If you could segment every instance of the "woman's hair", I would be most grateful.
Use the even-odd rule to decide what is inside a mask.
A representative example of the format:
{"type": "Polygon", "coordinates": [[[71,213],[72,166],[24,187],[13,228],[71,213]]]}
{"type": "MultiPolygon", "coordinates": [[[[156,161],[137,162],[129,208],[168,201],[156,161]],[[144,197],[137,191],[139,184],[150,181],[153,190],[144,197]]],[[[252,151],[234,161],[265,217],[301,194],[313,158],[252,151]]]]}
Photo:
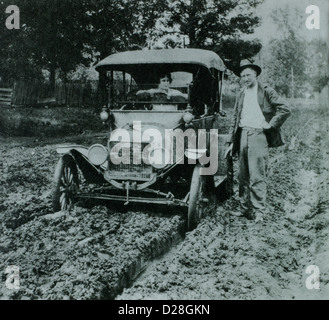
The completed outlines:
{"type": "Polygon", "coordinates": [[[159,73],[158,78],[158,83],[160,83],[160,79],[167,77],[168,78],[170,83],[172,82],[172,78],[170,73],[168,72],[162,72],[164,73],[159,73]]]}

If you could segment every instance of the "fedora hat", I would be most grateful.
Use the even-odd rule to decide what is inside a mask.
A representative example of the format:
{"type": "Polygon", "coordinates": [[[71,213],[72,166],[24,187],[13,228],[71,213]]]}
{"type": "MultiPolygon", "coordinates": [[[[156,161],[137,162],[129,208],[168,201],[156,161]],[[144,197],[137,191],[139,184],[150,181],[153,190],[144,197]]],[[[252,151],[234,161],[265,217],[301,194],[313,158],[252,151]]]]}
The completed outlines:
{"type": "Polygon", "coordinates": [[[235,73],[240,77],[241,72],[245,69],[248,68],[250,68],[256,71],[257,75],[258,76],[259,76],[262,70],[255,58],[250,58],[248,59],[244,59],[240,61],[240,65],[237,69],[235,73]]]}

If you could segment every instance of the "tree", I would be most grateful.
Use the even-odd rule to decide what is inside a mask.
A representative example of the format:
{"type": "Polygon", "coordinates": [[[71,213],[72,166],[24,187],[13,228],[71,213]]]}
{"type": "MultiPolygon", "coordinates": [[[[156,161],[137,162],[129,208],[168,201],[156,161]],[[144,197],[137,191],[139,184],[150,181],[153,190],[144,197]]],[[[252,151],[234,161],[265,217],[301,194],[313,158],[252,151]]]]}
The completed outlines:
{"type": "Polygon", "coordinates": [[[90,51],[88,45],[88,39],[85,31],[85,27],[88,23],[87,6],[87,1],[82,0],[68,0],[64,1],[56,0],[51,1],[41,0],[17,0],[15,3],[18,7],[20,11],[20,29],[16,30],[3,30],[6,28],[0,28],[0,34],[2,41],[2,49],[0,53],[1,57],[1,62],[0,67],[3,74],[6,74],[7,80],[11,82],[20,78],[42,78],[41,70],[48,70],[50,74],[50,83],[54,90],[56,73],[65,81],[68,73],[76,68],[77,64],[82,64],[86,65],[90,63],[91,57],[87,55],[90,51]],[[7,66],[10,66],[9,71],[7,66]]]}
{"type": "Polygon", "coordinates": [[[276,38],[271,40],[268,47],[268,57],[267,57],[265,74],[270,85],[274,87],[280,94],[291,97],[298,96],[304,89],[304,85],[306,77],[305,70],[305,61],[306,57],[305,46],[305,42],[297,31],[303,24],[301,13],[296,10],[292,11],[287,7],[275,10],[272,15],[272,18],[280,31],[276,38]]]}
{"type": "MultiPolygon", "coordinates": [[[[33,47],[26,34],[22,30],[22,25],[20,29],[7,29],[5,26],[6,20],[10,15],[9,14],[0,14],[0,38],[1,42],[0,51],[0,74],[2,85],[12,86],[17,79],[24,77],[29,79],[41,76],[41,67],[36,66],[33,62],[32,56],[33,47]]],[[[4,13],[8,6],[12,4],[12,1],[8,0],[3,0],[1,3],[1,8],[4,13]]]]}
{"type": "MultiPolygon", "coordinates": [[[[134,0],[55,0],[51,1],[41,0],[17,0],[15,4],[19,7],[21,15],[21,30],[7,30],[0,32],[3,46],[0,52],[1,59],[0,68],[7,78],[16,79],[28,74],[40,77],[41,70],[48,70],[50,75],[50,85],[54,88],[56,75],[66,81],[68,73],[72,71],[79,65],[89,65],[95,56],[101,59],[114,52],[144,46],[150,29],[154,27],[156,21],[164,10],[165,0],[138,1],[134,0]]],[[[10,0],[3,0],[9,4],[10,0]]]]}
{"type": "Polygon", "coordinates": [[[269,84],[275,88],[279,93],[289,97],[302,97],[306,92],[310,94],[312,90],[319,91],[328,83],[328,45],[323,41],[314,39],[309,42],[300,30],[304,30],[305,18],[304,13],[297,10],[290,10],[286,7],[275,10],[272,17],[280,32],[276,34],[276,38],[271,40],[265,51],[265,61],[264,76],[269,84]]]}
{"type": "Polygon", "coordinates": [[[241,0],[187,0],[183,1],[169,0],[169,5],[165,25],[171,28],[175,28],[182,37],[187,36],[189,40],[189,47],[194,48],[201,48],[213,50],[218,53],[225,61],[227,66],[231,69],[235,68],[241,59],[253,56],[261,50],[261,44],[257,41],[252,41],[242,40],[242,34],[250,34],[254,32],[254,28],[260,24],[260,18],[255,15],[255,9],[263,0],[253,0],[249,1],[241,0]]]}
{"type": "MultiPolygon", "coordinates": [[[[89,18],[89,23],[87,29],[87,33],[89,37],[89,44],[96,53],[97,60],[100,60],[113,53],[120,51],[128,50],[145,47],[151,30],[155,27],[156,21],[160,18],[166,7],[166,0],[151,0],[147,1],[131,0],[99,0],[97,1],[89,0],[88,14],[89,18]]],[[[105,74],[100,73],[99,78],[99,85],[100,99],[99,103],[102,104],[107,101],[106,92],[106,79],[105,74]]]]}
{"type": "Polygon", "coordinates": [[[49,71],[51,87],[54,88],[56,73],[57,70],[65,82],[68,72],[75,69],[78,64],[88,64],[91,60],[85,55],[88,51],[86,44],[88,40],[85,31],[85,26],[88,22],[88,17],[86,11],[86,1],[70,0],[63,1],[59,0],[45,1],[47,0],[32,0],[26,1],[22,0],[19,5],[21,12],[21,19],[24,23],[22,30],[29,42],[31,58],[37,66],[49,71]]]}
{"type": "Polygon", "coordinates": [[[286,96],[292,97],[300,95],[304,90],[304,86],[306,78],[305,67],[306,53],[304,49],[305,45],[302,41],[298,40],[292,32],[286,39],[282,40],[275,39],[270,42],[269,47],[269,51],[271,54],[271,61],[266,61],[266,76],[269,83],[272,86],[281,94],[286,96]]]}
{"type": "MultiPolygon", "coordinates": [[[[255,26],[259,25],[259,19],[254,13],[254,9],[262,0],[161,0],[64,0],[17,0],[16,5],[20,8],[21,16],[21,30],[0,32],[0,37],[8,50],[0,49],[0,68],[8,77],[17,78],[25,74],[33,75],[39,78],[41,70],[48,70],[50,74],[50,84],[54,87],[56,74],[65,81],[69,72],[73,70],[79,65],[89,65],[94,58],[101,59],[114,52],[145,47],[151,39],[172,32],[168,29],[177,30],[180,37],[189,37],[189,47],[205,48],[217,51],[225,59],[229,66],[234,65],[242,58],[254,55],[260,48],[260,43],[253,41],[243,41],[240,35],[252,33],[255,26]],[[6,69],[7,64],[13,64],[14,68],[6,69]],[[158,27],[161,23],[165,28],[158,27]]],[[[2,1],[9,4],[9,0],[2,1]]]]}
{"type": "Polygon", "coordinates": [[[151,30],[155,27],[156,21],[160,18],[166,7],[166,0],[150,0],[146,1],[134,0],[99,0],[97,1],[89,0],[89,26],[87,31],[90,38],[88,43],[93,47],[99,59],[102,59],[115,52],[136,48],[146,47],[147,40],[151,30]]]}
{"type": "Polygon", "coordinates": [[[308,77],[308,80],[312,88],[316,92],[320,92],[329,82],[329,51],[328,44],[321,40],[314,39],[307,44],[306,55],[306,73],[308,77]]]}

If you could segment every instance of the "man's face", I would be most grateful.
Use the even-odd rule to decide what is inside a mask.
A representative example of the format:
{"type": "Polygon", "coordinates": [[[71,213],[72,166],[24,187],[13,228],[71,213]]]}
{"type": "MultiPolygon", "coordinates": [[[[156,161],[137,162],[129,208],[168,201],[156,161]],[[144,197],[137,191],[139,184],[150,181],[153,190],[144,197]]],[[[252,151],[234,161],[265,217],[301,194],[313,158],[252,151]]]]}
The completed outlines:
{"type": "Polygon", "coordinates": [[[242,80],[242,84],[247,87],[250,88],[254,87],[257,81],[257,75],[256,71],[250,68],[247,68],[243,70],[240,75],[242,80]]]}

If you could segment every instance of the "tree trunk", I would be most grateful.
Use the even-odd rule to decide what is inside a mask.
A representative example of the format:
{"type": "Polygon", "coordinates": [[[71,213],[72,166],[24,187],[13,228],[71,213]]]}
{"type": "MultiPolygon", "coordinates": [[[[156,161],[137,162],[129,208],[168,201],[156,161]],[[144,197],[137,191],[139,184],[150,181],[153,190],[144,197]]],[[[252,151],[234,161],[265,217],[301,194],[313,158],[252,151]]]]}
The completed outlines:
{"type": "Polygon", "coordinates": [[[67,106],[69,106],[68,95],[68,89],[67,91],[68,83],[67,76],[65,75],[63,76],[64,94],[64,104],[67,106]]]}
{"type": "Polygon", "coordinates": [[[189,47],[191,48],[195,48],[197,47],[196,34],[196,27],[195,23],[196,19],[195,7],[196,5],[193,0],[192,5],[192,10],[190,11],[189,18],[189,29],[188,33],[189,39],[189,47]]]}
{"type": "Polygon", "coordinates": [[[108,102],[108,96],[106,82],[106,73],[104,72],[99,72],[98,92],[98,106],[95,107],[101,107],[107,104],[108,102]]]}
{"type": "Polygon", "coordinates": [[[54,66],[52,65],[50,68],[50,78],[49,76],[50,84],[50,96],[54,96],[55,92],[55,82],[56,70],[54,66]]]}

